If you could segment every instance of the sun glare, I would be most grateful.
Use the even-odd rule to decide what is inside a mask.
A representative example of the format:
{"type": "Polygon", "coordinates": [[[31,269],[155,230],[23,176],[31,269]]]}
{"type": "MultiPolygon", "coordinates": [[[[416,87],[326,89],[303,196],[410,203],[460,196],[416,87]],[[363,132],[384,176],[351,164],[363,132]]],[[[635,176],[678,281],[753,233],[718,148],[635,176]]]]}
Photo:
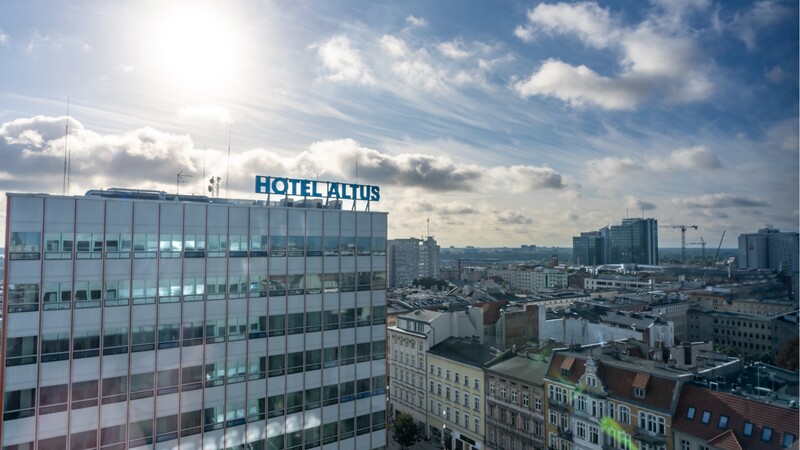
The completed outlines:
{"type": "Polygon", "coordinates": [[[169,83],[170,88],[187,89],[198,94],[213,95],[231,94],[244,64],[244,44],[240,31],[232,17],[223,10],[218,10],[194,4],[181,7],[175,5],[164,10],[158,15],[153,24],[150,53],[154,58],[154,71],[162,81],[169,83]]]}

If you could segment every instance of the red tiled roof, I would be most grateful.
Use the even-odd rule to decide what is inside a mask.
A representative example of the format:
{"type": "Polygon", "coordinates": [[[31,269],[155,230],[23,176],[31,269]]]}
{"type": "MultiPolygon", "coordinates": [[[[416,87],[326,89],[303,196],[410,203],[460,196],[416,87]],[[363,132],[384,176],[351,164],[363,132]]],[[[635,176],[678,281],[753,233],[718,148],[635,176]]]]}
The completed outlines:
{"type": "Polygon", "coordinates": [[[646,389],[647,384],[650,378],[650,374],[639,372],[641,373],[637,373],[635,378],[633,382],[633,387],[635,388],[646,389]]]}
{"type": "Polygon", "coordinates": [[[736,435],[732,430],[728,429],[728,430],[717,436],[708,441],[708,443],[722,449],[727,450],[745,450],[741,444],[736,435]]]}
{"type": "Polygon", "coordinates": [[[634,396],[633,388],[636,378],[641,374],[630,369],[622,368],[600,362],[602,369],[602,380],[610,394],[615,397],[638,403],[645,404],[663,411],[670,411],[673,395],[676,388],[676,381],[672,379],[662,378],[652,374],[648,375],[647,387],[644,398],[634,396]]]}
{"type": "MultiPolygon", "coordinates": [[[[754,450],[781,448],[785,432],[791,433],[797,438],[800,434],[800,412],[750,399],[704,388],[696,385],[684,385],[672,425],[674,430],[691,435],[709,442],[721,436],[722,429],[718,427],[720,415],[728,416],[726,430],[732,431],[743,448],[754,450]],[[764,426],[772,428],[772,435],[769,442],[764,442],[760,438],[764,426]],[[743,431],[745,421],[753,424],[752,436],[744,436],[743,431]],[[704,411],[708,411],[712,414],[708,424],[702,424],[701,418],[704,411]],[[688,419],[685,414],[690,406],[696,409],[694,419],[688,419]]],[[[715,444],[723,448],[729,448],[715,444]]]]}
{"type": "Polygon", "coordinates": [[[575,362],[575,358],[571,356],[567,356],[564,360],[561,365],[561,369],[563,369],[570,370],[575,362]]]}
{"type": "Polygon", "coordinates": [[[577,384],[580,377],[584,374],[585,370],[584,361],[578,360],[572,364],[568,376],[563,376],[561,368],[567,358],[573,358],[575,361],[574,357],[568,356],[562,353],[555,353],[553,357],[547,373],[547,377],[555,380],[559,380],[573,384],[577,384]]]}

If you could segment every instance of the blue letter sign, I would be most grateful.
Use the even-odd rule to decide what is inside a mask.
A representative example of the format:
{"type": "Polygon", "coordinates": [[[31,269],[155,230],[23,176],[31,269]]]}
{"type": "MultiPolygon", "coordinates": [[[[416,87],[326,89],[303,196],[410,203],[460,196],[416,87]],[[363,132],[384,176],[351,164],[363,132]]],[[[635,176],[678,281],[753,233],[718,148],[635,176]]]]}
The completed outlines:
{"type": "Polygon", "coordinates": [[[323,181],[287,178],[282,177],[256,176],[255,185],[255,193],[334,199],[342,199],[376,201],[380,201],[380,190],[379,186],[323,181]]]}

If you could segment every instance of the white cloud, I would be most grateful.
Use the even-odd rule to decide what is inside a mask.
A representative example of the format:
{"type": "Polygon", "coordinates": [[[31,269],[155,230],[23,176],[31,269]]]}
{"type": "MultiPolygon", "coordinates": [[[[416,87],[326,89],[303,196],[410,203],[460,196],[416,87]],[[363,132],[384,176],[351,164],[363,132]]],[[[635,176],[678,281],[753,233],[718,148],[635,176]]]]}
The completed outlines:
{"type": "Polygon", "coordinates": [[[0,45],[7,45],[10,39],[10,36],[1,29],[0,30],[0,45]]]}
{"type": "Polygon", "coordinates": [[[528,79],[514,85],[516,92],[523,98],[539,95],[553,97],[575,106],[582,106],[588,103],[600,106],[607,109],[633,109],[641,99],[645,91],[632,84],[627,84],[618,80],[602,76],[583,65],[577,67],[552,59],[543,63],[539,70],[528,79]]]}
{"type": "MultiPolygon", "coordinates": [[[[530,11],[527,16],[533,30],[539,30],[550,33],[567,34],[575,34],[585,43],[596,48],[606,48],[618,32],[616,25],[610,15],[609,11],[600,7],[596,3],[584,2],[585,3],[569,4],[564,3],[554,4],[540,4],[530,11]]],[[[521,33],[527,36],[527,31],[521,33]]]]}
{"type": "Polygon", "coordinates": [[[656,209],[656,204],[648,201],[643,200],[631,195],[625,196],[625,203],[626,207],[634,211],[648,211],[656,209]]]}
{"type": "Polygon", "coordinates": [[[490,170],[487,177],[493,181],[493,183],[512,193],[520,193],[533,191],[543,189],[562,189],[566,187],[562,176],[552,168],[543,167],[515,165],[508,167],[497,167],[490,170]]]}
{"type": "Polygon", "coordinates": [[[769,204],[761,200],[743,196],[726,193],[717,193],[713,194],[707,194],[695,197],[681,198],[673,198],[672,203],[677,206],[683,208],[719,208],[736,207],[747,208],[769,206],[769,204]]]}
{"type": "Polygon", "coordinates": [[[437,48],[443,55],[453,59],[463,59],[472,56],[470,52],[464,49],[464,44],[459,40],[454,40],[456,41],[445,42],[438,44],[437,48]]]}
{"type": "Polygon", "coordinates": [[[223,123],[226,124],[233,123],[233,119],[230,113],[226,108],[215,105],[204,105],[200,106],[187,106],[180,108],[177,114],[178,118],[183,121],[202,121],[223,123]]]}
{"type": "Polygon", "coordinates": [[[730,27],[739,38],[744,42],[746,47],[749,51],[753,51],[757,49],[757,35],[763,29],[782,21],[797,16],[791,9],[773,0],[763,0],[757,2],[748,10],[743,13],[737,13],[731,22],[730,27]]]}
{"type": "Polygon", "coordinates": [[[778,64],[765,73],[766,78],[770,81],[777,84],[786,79],[786,74],[780,66],[778,64]]]}
{"type": "Polygon", "coordinates": [[[657,19],[645,20],[633,27],[622,26],[608,11],[594,3],[585,2],[574,4],[539,5],[528,13],[528,23],[517,27],[514,33],[524,41],[530,41],[539,33],[574,36],[589,47],[609,50],[618,54],[619,73],[614,77],[604,76],[583,65],[573,65],[554,59],[549,59],[527,79],[515,84],[516,92],[523,98],[538,95],[554,97],[574,106],[592,104],[607,109],[633,109],[649,97],[659,95],[670,101],[685,102],[702,100],[710,97],[714,87],[709,74],[712,63],[706,59],[689,33],[673,23],[668,27],[660,26],[657,19]]]}
{"type": "Polygon", "coordinates": [[[653,159],[648,162],[648,166],[653,170],[658,171],[693,170],[694,169],[717,169],[723,166],[718,157],[706,146],[700,145],[694,147],[678,149],[672,152],[665,158],[653,159]]]}
{"type": "Polygon", "coordinates": [[[420,17],[420,18],[416,17],[412,15],[410,15],[406,17],[406,22],[413,26],[418,27],[422,27],[427,25],[427,23],[425,19],[420,17]]]}
{"type": "Polygon", "coordinates": [[[129,64],[120,64],[116,66],[117,70],[122,72],[127,73],[134,71],[134,66],[129,64]]]}
{"type": "Polygon", "coordinates": [[[335,36],[323,43],[316,46],[318,54],[327,73],[326,78],[332,81],[354,84],[370,85],[374,82],[371,74],[361,57],[358,51],[352,47],[350,40],[346,35],[335,36]]]}
{"type": "Polygon", "coordinates": [[[607,157],[600,159],[586,161],[588,177],[592,181],[601,184],[616,181],[621,177],[640,171],[643,167],[630,158],[624,158],[607,157]]]}

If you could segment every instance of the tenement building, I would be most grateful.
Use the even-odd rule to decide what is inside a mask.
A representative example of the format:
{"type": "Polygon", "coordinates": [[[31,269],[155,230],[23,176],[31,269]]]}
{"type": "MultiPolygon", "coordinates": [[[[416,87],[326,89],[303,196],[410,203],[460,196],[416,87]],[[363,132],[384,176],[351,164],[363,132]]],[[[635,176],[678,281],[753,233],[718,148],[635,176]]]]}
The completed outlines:
{"type": "Polygon", "coordinates": [[[505,449],[540,450],[545,448],[545,400],[543,379],[550,364],[539,354],[521,355],[514,351],[506,351],[486,364],[486,384],[488,388],[486,399],[486,448],[494,450],[505,449]]]}
{"type": "Polygon", "coordinates": [[[298,205],[173,195],[152,191],[107,190],[76,197],[24,194],[7,194],[5,279],[0,376],[2,420],[0,428],[3,449],[86,449],[161,448],[302,449],[315,448],[382,449],[386,444],[386,331],[385,324],[387,215],[379,212],[344,211],[312,201],[298,205]]]}

